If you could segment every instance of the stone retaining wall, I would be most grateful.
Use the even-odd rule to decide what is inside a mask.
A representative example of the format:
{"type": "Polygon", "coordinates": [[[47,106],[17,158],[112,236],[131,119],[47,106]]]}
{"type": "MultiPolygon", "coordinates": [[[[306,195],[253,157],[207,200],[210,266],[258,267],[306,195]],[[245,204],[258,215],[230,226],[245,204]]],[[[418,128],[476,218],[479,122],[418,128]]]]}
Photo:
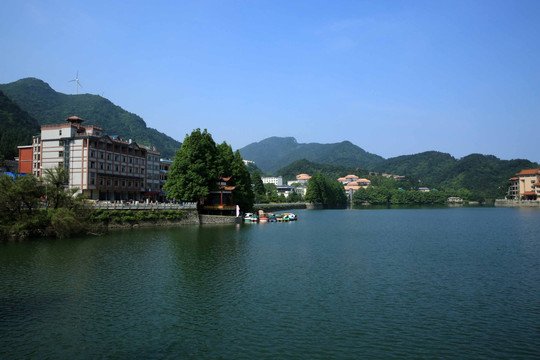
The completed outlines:
{"type": "Polygon", "coordinates": [[[199,223],[202,224],[230,224],[241,223],[243,218],[239,217],[230,216],[212,215],[199,215],[199,223]]]}
{"type": "Polygon", "coordinates": [[[129,224],[123,223],[124,224],[112,223],[108,224],[107,228],[110,230],[119,229],[125,229],[143,227],[167,227],[189,225],[218,224],[233,224],[243,222],[241,217],[213,215],[200,215],[195,211],[186,211],[186,215],[183,219],[168,221],[164,220],[156,221],[146,221],[129,224]]]}

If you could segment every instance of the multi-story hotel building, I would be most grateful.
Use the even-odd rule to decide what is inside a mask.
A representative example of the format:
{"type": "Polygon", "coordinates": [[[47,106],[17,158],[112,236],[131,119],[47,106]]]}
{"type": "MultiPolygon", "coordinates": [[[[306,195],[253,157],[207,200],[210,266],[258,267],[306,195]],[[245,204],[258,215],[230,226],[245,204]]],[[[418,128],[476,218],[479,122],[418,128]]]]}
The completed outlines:
{"type": "Polygon", "coordinates": [[[82,119],[73,116],[66,119],[66,123],[55,125],[43,125],[39,136],[34,137],[31,146],[19,146],[19,172],[32,173],[36,176],[44,176],[44,170],[59,167],[64,167],[68,169],[69,177],[69,189],[76,189],[90,199],[115,201],[122,200],[143,200],[151,194],[159,191],[159,153],[154,148],[149,149],[139,145],[131,140],[125,141],[103,134],[102,128],[93,125],[85,126],[82,119]]]}
{"type": "Polygon", "coordinates": [[[510,183],[508,193],[508,197],[512,199],[529,200],[535,200],[540,199],[540,169],[524,169],[520,171],[522,172],[516,174],[516,176],[509,179],[510,183]]]}

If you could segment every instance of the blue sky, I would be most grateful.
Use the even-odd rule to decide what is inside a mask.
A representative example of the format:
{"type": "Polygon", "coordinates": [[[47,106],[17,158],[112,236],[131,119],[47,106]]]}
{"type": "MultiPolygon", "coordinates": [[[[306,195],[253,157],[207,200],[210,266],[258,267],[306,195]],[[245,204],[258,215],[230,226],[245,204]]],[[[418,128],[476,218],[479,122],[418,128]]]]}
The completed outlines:
{"type": "Polygon", "coordinates": [[[503,159],[523,158],[540,162],[540,44],[540,1],[233,1],[73,1],[4,0],[0,17],[0,84],[26,77],[39,77],[61,93],[75,94],[73,79],[78,71],[82,87],[79,92],[102,95],[121,107],[142,117],[148,125],[181,141],[195,128],[207,128],[217,142],[226,141],[236,149],[271,136],[293,136],[301,143],[330,143],[348,140],[368,151],[387,158],[431,150],[447,152],[458,158],[473,153],[491,154],[503,159]]]}

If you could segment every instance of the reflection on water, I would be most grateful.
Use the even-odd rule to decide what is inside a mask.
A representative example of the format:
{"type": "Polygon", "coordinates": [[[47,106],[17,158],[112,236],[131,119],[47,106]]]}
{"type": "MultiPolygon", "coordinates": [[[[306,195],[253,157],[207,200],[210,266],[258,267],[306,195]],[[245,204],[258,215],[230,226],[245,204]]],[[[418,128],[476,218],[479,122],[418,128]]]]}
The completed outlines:
{"type": "Polygon", "coordinates": [[[276,359],[331,358],[335,359],[440,358],[496,359],[515,358],[527,359],[540,356],[540,236],[540,211],[535,209],[461,208],[425,209],[298,211],[300,220],[294,223],[215,226],[191,226],[162,229],[141,229],[110,233],[106,236],[57,241],[0,244],[0,359],[36,358],[187,359],[276,359]]]}

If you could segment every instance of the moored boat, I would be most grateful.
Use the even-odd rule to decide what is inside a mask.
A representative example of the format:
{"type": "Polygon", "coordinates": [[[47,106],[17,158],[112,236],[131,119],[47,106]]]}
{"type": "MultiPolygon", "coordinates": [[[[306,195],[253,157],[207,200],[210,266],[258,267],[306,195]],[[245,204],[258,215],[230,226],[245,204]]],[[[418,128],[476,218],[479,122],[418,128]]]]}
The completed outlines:
{"type": "Polygon", "coordinates": [[[252,213],[246,213],[243,219],[244,219],[244,222],[248,223],[252,222],[256,222],[257,220],[257,216],[252,213]]]}
{"type": "Polygon", "coordinates": [[[293,213],[284,213],[283,216],[283,220],[286,221],[293,221],[297,220],[297,218],[295,214],[293,213]]]}

